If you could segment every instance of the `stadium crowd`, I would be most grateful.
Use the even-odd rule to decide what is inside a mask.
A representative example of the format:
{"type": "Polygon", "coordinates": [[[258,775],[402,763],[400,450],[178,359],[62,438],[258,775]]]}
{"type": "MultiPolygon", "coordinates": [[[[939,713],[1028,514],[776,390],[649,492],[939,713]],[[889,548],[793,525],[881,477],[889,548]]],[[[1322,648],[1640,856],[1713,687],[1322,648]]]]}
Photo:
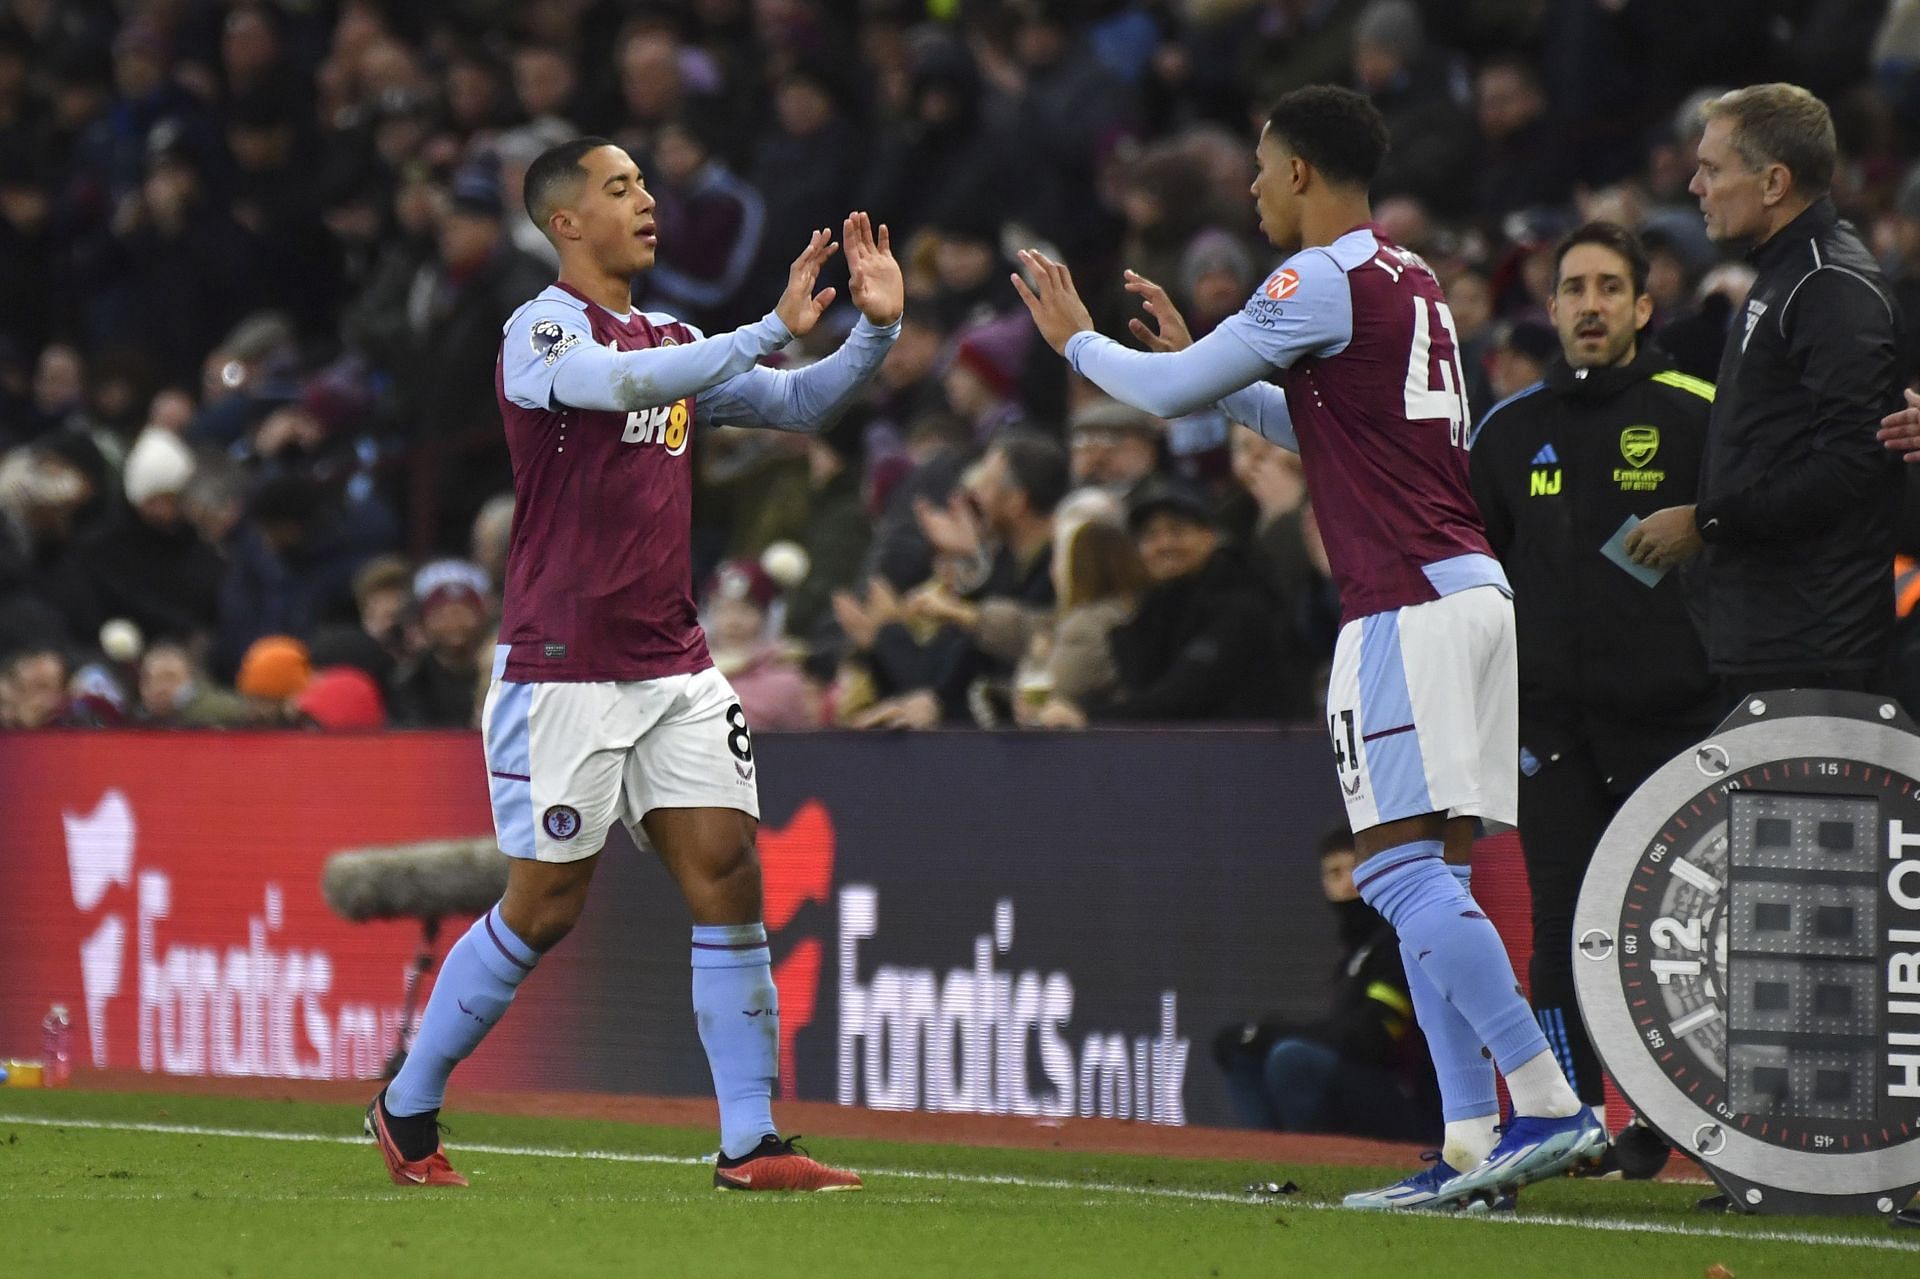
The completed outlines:
{"type": "MultiPolygon", "coordinates": [[[[471,726],[486,681],[513,503],[492,375],[502,322],[553,277],[554,253],[519,204],[527,164],[555,141],[597,132],[629,147],[659,202],[660,266],[636,282],[636,301],[718,332],[759,317],[809,233],[859,207],[890,226],[909,279],[904,330],[865,403],[816,437],[700,426],[694,576],[715,655],[760,729],[1305,718],[1323,684],[1339,614],[1297,459],[1212,412],[1164,422],[1107,400],[1050,357],[1007,280],[1014,250],[1038,244],[1071,263],[1103,332],[1122,333],[1157,281],[1201,335],[1237,308],[1276,261],[1253,227],[1251,141],[1265,105],[1286,89],[1324,80],[1361,88],[1388,118],[1394,147],[1374,192],[1381,224],[1437,270],[1459,329],[1474,416],[1539,378],[1559,347],[1544,310],[1558,237],[1595,216],[1636,228],[1650,253],[1655,338],[1686,373],[1711,380],[1753,268],[1709,243],[1688,191],[1700,103],[1719,88],[1773,78],[1804,84],[1832,105],[1843,155],[1833,197],[1878,253],[1907,315],[1908,370],[1920,359],[1920,0],[775,0],[403,3],[399,0],[14,0],[0,11],[0,726],[313,724],[325,728],[471,726]]],[[[851,325],[851,311],[788,353],[817,357],[851,325]]]]}

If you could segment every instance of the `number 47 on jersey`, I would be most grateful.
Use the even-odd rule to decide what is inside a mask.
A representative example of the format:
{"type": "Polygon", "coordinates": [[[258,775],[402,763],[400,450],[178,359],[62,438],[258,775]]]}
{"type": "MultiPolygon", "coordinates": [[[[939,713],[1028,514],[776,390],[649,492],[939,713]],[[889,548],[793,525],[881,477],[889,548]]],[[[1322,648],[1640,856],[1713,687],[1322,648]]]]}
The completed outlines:
{"type": "Polygon", "coordinates": [[[1468,446],[1469,409],[1466,397],[1464,376],[1459,360],[1460,345],[1451,311],[1444,301],[1415,295],[1412,299],[1414,313],[1411,346],[1405,388],[1405,415],[1409,421],[1445,420],[1449,425],[1451,443],[1458,448],[1468,446]],[[1445,338],[1440,344],[1433,341],[1434,317],[1445,338]]]}

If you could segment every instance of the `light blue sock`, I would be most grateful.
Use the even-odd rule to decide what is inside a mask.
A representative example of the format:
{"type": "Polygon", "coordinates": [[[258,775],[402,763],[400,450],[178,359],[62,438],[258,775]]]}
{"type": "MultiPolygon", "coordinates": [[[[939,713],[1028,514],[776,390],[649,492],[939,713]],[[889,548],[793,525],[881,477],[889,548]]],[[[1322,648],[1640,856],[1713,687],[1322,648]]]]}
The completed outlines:
{"type": "MultiPolygon", "coordinates": [[[[1437,989],[1404,941],[1401,948],[1406,976],[1418,1023],[1427,1041],[1441,1096],[1444,1120],[1450,1123],[1492,1115],[1497,1111],[1496,1075],[1492,1062],[1471,1025],[1437,989]]],[[[1469,889],[1471,868],[1463,865],[1447,866],[1463,889],[1469,889]]]]}
{"type": "Polygon", "coordinates": [[[744,925],[694,926],[692,930],[693,1000],[700,1037],[709,1062],[721,1118],[721,1152],[733,1159],[750,1152],[765,1136],[776,1133],[771,1114],[771,1096],[777,1072],[779,1038],[778,995],[772,977],[766,932],[762,922],[744,925]]]}
{"type": "MultiPolygon", "coordinates": [[[[1399,954],[1407,969],[1407,991],[1413,995],[1413,1012],[1421,1024],[1421,1033],[1427,1036],[1427,1051],[1434,1060],[1434,1077],[1440,1081],[1440,1117],[1451,1123],[1455,1120],[1474,1120],[1500,1111],[1500,1096],[1494,1084],[1494,1058],[1489,1057],[1472,1027],[1437,988],[1402,942],[1399,954]]],[[[1473,893],[1473,866],[1458,866],[1448,861],[1448,869],[1464,893],[1473,893]]]]}
{"type": "Polygon", "coordinates": [[[1388,849],[1364,861],[1354,873],[1362,897],[1396,928],[1405,952],[1433,986],[1463,1017],[1477,1041],[1491,1050],[1495,1063],[1504,1074],[1548,1049],[1546,1041],[1516,983],[1506,950],[1493,926],[1445,864],[1440,840],[1420,840],[1388,849]]]}
{"type": "Polygon", "coordinates": [[[395,1116],[417,1115],[440,1108],[450,1071],[473,1051],[510,1005],[519,984],[538,962],[539,954],[512,932],[502,920],[496,904],[455,943],[441,967],[412,1046],[401,1070],[387,1088],[385,1106],[395,1116]]]}

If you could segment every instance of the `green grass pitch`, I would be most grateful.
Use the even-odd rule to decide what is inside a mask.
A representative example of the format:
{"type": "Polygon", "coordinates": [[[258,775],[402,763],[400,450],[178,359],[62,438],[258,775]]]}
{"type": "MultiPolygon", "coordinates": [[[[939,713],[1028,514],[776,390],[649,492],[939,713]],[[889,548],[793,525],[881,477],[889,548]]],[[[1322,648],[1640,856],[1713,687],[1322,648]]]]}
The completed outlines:
{"type": "Polygon", "coordinates": [[[1717,1263],[1741,1278],[1920,1276],[1920,1234],[1872,1221],[1705,1217],[1691,1210],[1699,1187],[1562,1181],[1529,1189],[1514,1220],[1362,1215],[1331,1208],[1342,1192],[1375,1179],[1372,1170],[843,1141],[818,1144],[817,1152],[868,1177],[864,1194],[807,1197],[722,1194],[711,1190],[706,1131],[458,1114],[448,1142],[455,1162],[474,1182],[468,1191],[394,1188],[349,1107],[194,1097],[0,1091],[0,1273],[23,1276],[488,1276],[767,1275],[848,1279],[858,1276],[1317,1276],[1396,1279],[1702,1276],[1717,1263]],[[1248,1183],[1294,1180],[1297,1195],[1249,1197],[1248,1183]]]}

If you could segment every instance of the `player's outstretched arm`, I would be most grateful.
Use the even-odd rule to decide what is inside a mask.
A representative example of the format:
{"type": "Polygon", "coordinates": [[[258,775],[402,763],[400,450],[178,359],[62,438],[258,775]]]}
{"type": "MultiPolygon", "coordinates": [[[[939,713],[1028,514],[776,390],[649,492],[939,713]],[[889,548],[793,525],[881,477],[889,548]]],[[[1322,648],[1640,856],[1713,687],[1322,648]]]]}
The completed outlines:
{"type": "Polygon", "coordinates": [[[540,409],[561,406],[600,411],[632,411],[668,405],[719,384],[787,344],[793,335],[774,314],[733,331],[682,344],[630,351],[617,350],[592,340],[585,316],[561,303],[545,302],[526,309],[509,324],[503,348],[504,386],[509,399],[526,407],[540,409]]]}
{"type": "Polygon", "coordinates": [[[544,409],[558,404],[589,410],[629,411],[659,407],[715,388],[811,329],[833,297],[834,289],[812,293],[820,269],[838,249],[828,229],[817,230],[791,269],[788,286],[775,310],[754,324],[689,343],[623,352],[593,342],[583,316],[563,303],[544,301],[522,309],[509,323],[502,355],[508,398],[527,407],[544,409]]]}
{"type": "Polygon", "coordinates": [[[1261,379],[1269,370],[1268,361],[1224,328],[1179,351],[1136,352],[1096,333],[1065,266],[1036,251],[1025,250],[1019,256],[1035,280],[1032,288],[1017,274],[1012,277],[1015,289],[1027,306],[1044,338],[1079,372],[1115,398],[1156,416],[1170,418],[1192,413],[1261,379]]]}
{"type": "Polygon", "coordinates": [[[729,425],[801,431],[821,430],[849,406],[876,373],[899,332],[904,303],[904,284],[901,269],[891,253],[889,231],[883,224],[876,232],[867,214],[859,211],[847,217],[843,230],[850,276],[850,294],[862,317],[836,353],[798,371],[753,367],[699,398],[699,407],[706,420],[729,425]]]}
{"type": "MultiPolygon", "coordinates": [[[[1271,383],[1260,380],[1216,402],[1222,413],[1289,451],[1298,453],[1299,445],[1283,389],[1271,383]]],[[[1129,331],[1153,352],[1181,351],[1193,345],[1190,328],[1165,288],[1131,270],[1124,271],[1125,289],[1141,299],[1143,308],[1154,322],[1151,328],[1140,318],[1129,319],[1129,331]]]]}

